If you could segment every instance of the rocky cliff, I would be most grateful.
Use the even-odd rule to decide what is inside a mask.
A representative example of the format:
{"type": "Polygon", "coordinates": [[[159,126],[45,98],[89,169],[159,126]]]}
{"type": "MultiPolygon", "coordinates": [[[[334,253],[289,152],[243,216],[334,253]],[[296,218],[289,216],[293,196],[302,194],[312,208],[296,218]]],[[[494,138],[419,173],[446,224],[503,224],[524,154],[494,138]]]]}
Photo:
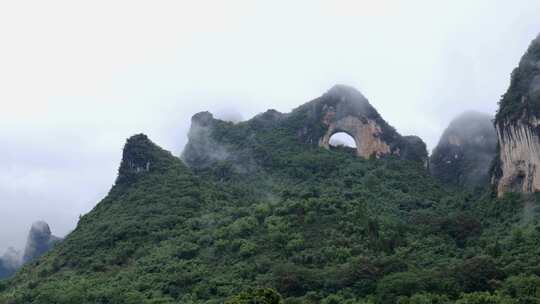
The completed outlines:
{"type": "Polygon", "coordinates": [[[528,193],[540,191],[540,108],[540,36],[533,41],[517,67],[512,74],[510,86],[508,90],[501,99],[495,121],[495,125],[499,143],[497,163],[494,169],[492,182],[496,185],[499,196],[507,192],[519,192],[528,193]]]}
{"type": "MultiPolygon", "coordinates": [[[[330,139],[335,133],[344,132],[351,136],[356,144],[356,154],[363,158],[394,156],[399,158],[417,161],[426,162],[427,154],[425,143],[419,138],[415,136],[402,136],[382,118],[376,110],[361,93],[354,88],[342,85],[336,85],[320,97],[313,100],[297,108],[290,113],[284,114],[274,110],[270,110],[247,121],[236,124],[236,129],[267,130],[273,130],[285,131],[293,135],[299,143],[316,147],[330,148],[330,139]]],[[[193,116],[190,130],[188,135],[189,141],[184,150],[182,157],[185,162],[192,167],[196,166],[207,165],[216,161],[242,159],[242,164],[250,163],[254,161],[240,155],[236,149],[233,153],[226,143],[222,142],[221,129],[229,127],[233,124],[216,119],[208,112],[202,112],[193,116]]],[[[243,139],[247,143],[257,141],[255,132],[244,132],[243,139]]]]}
{"type": "Polygon", "coordinates": [[[455,186],[476,187],[488,184],[491,164],[496,155],[497,137],[492,121],[492,117],[486,114],[475,112],[465,112],[457,117],[452,121],[444,132],[430,159],[430,171],[432,175],[441,181],[446,184],[455,186]]]}

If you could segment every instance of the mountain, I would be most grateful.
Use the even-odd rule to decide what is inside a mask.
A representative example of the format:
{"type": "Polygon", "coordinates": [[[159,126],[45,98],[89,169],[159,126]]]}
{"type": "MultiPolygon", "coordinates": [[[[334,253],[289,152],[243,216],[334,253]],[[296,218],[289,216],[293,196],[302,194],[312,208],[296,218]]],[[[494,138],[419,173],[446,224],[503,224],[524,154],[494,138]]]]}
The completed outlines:
{"type": "Polygon", "coordinates": [[[433,176],[445,184],[460,187],[468,187],[472,188],[488,185],[490,180],[490,170],[491,164],[496,155],[497,137],[492,121],[492,117],[486,114],[475,112],[466,112],[453,119],[442,135],[430,158],[430,170],[433,176]]]}
{"type": "Polygon", "coordinates": [[[5,254],[0,259],[0,278],[5,278],[12,275],[23,265],[33,260],[38,258],[53,248],[56,244],[63,239],[52,235],[49,225],[43,221],[38,221],[33,223],[29,232],[24,252],[23,254],[13,248],[9,248],[5,254]]]}
{"type": "Polygon", "coordinates": [[[216,119],[207,111],[193,116],[189,139],[181,159],[162,149],[141,133],[126,140],[115,184],[91,212],[81,217],[76,229],[44,256],[28,263],[13,277],[0,283],[0,303],[231,303],[512,303],[513,299],[536,302],[540,288],[540,232],[537,212],[518,193],[496,198],[489,192],[470,192],[445,186],[431,176],[425,166],[425,146],[419,138],[402,136],[386,122],[358,91],[348,87],[338,86],[287,114],[270,110],[246,121],[234,123],[216,119]],[[356,149],[326,146],[326,139],[338,131],[348,132],[357,142],[356,149]]]}
{"type": "MultiPolygon", "coordinates": [[[[403,159],[426,162],[427,158],[426,144],[419,138],[415,136],[402,136],[382,118],[376,110],[361,93],[354,88],[342,85],[336,85],[320,97],[301,106],[290,113],[284,114],[274,110],[270,110],[245,123],[256,128],[280,129],[287,128],[298,141],[313,147],[330,148],[330,139],[335,133],[342,132],[349,134],[356,143],[356,155],[363,158],[377,158],[393,156],[403,159]]],[[[228,160],[236,160],[235,162],[243,165],[246,171],[253,163],[253,159],[247,159],[243,155],[231,154],[227,149],[227,145],[215,144],[222,132],[220,128],[231,123],[215,119],[210,112],[202,112],[193,116],[190,130],[188,135],[189,141],[183,153],[182,159],[191,167],[204,167],[217,161],[228,160]]],[[[255,137],[255,133],[245,134],[244,141],[247,149],[259,139],[255,137]]],[[[257,151],[243,149],[243,154],[250,156],[257,151]]]]}
{"type": "Polygon", "coordinates": [[[53,235],[52,234],[49,226],[46,222],[40,221],[33,223],[28,236],[26,245],[22,259],[23,264],[27,263],[39,257],[50,250],[55,244],[62,239],[53,235]]]}
{"type": "Polygon", "coordinates": [[[499,102],[499,108],[495,118],[495,123],[499,144],[499,150],[493,178],[498,194],[502,195],[507,192],[517,192],[530,193],[540,191],[540,77],[540,35],[530,45],[526,53],[521,59],[519,65],[512,73],[510,86],[499,102]]]}

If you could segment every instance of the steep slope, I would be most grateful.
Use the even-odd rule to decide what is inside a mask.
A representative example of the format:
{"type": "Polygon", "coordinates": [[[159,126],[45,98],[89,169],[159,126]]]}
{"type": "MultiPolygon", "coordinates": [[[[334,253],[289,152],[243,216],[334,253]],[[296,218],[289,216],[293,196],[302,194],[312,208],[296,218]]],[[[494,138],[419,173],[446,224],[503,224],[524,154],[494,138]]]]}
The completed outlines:
{"type": "MultiPolygon", "coordinates": [[[[523,202],[520,197],[511,195],[498,202],[492,201],[489,195],[481,196],[447,190],[427,173],[421,161],[404,159],[401,153],[378,158],[358,158],[357,151],[344,148],[326,149],[319,147],[318,142],[306,141],[315,129],[306,127],[307,133],[297,132],[310,123],[310,105],[286,114],[268,111],[248,121],[235,124],[213,119],[209,113],[197,114],[195,120],[205,120],[204,130],[190,133],[190,146],[202,153],[183,153],[189,168],[175,157],[155,145],[144,134],[129,138],[125,146],[117,180],[110,192],[90,213],[82,217],[76,229],[48,254],[28,264],[10,280],[0,282],[0,303],[224,303],[241,303],[262,297],[279,301],[280,297],[266,288],[251,292],[252,288],[267,287],[277,290],[288,303],[397,303],[418,303],[419,296],[426,302],[450,303],[461,297],[486,297],[481,292],[501,291],[496,296],[508,296],[501,286],[520,285],[518,274],[528,275],[532,281],[539,269],[538,222],[532,209],[526,224],[522,222],[523,202]],[[205,149],[209,144],[216,153],[212,154],[205,149]]],[[[415,138],[403,138],[414,143],[415,138]]]]}
{"type": "MultiPolygon", "coordinates": [[[[127,273],[132,277],[138,274],[129,272],[136,260],[139,272],[147,269],[140,257],[149,258],[176,243],[175,238],[182,238],[182,229],[173,230],[179,226],[185,226],[196,213],[205,196],[198,181],[178,159],[155,145],[144,135],[137,135],[127,140],[123,153],[123,157],[116,183],[105,199],[98,204],[92,212],[82,217],[76,229],[45,258],[31,263],[24,267],[13,280],[16,286],[14,299],[15,303],[30,303],[25,300],[29,293],[27,289],[28,284],[41,287],[30,297],[37,303],[76,303],[80,293],[86,293],[84,299],[89,303],[97,303],[102,298],[120,297],[130,289],[115,289],[114,286],[135,282],[129,277],[121,277],[127,273]],[[57,294],[59,286],[71,288],[73,293],[57,294]],[[111,295],[108,290],[114,290],[118,295],[111,295]],[[44,277],[49,279],[43,283],[44,277]]],[[[180,254],[182,249],[175,249],[171,254],[180,254]]],[[[160,267],[149,262],[148,267],[160,267]]],[[[187,244],[186,251],[192,250],[187,244]]]]}
{"type": "MultiPolygon", "coordinates": [[[[301,296],[311,290],[343,288],[352,285],[356,274],[348,267],[366,254],[374,256],[370,263],[385,263],[373,254],[378,251],[391,253],[404,242],[408,230],[402,227],[412,210],[431,209],[442,194],[419,164],[397,160],[379,161],[362,160],[344,151],[282,149],[278,146],[266,146],[269,154],[280,150],[283,154],[275,155],[274,169],[264,165],[269,172],[252,175],[248,181],[233,172],[212,171],[204,176],[216,182],[202,183],[177,159],[162,151],[141,135],[130,139],[126,145],[117,183],[106,198],[89,214],[82,218],[77,228],[45,258],[26,266],[11,282],[5,297],[14,303],[94,303],[100,300],[123,304],[125,295],[137,301],[160,301],[167,303],[205,302],[218,303],[249,286],[265,285],[274,287],[288,296],[301,296]],[[388,214],[383,221],[374,215],[382,213],[388,214]],[[414,187],[416,193],[406,193],[414,187]],[[58,289],[67,290],[59,295],[58,289]]],[[[375,288],[374,281],[380,274],[366,280],[368,290],[375,288]]],[[[241,125],[220,129],[230,134],[241,125]]],[[[291,148],[297,139],[291,138],[291,148]]]]}
{"type": "Polygon", "coordinates": [[[531,44],[517,67],[512,73],[510,87],[501,99],[495,121],[499,144],[499,160],[494,173],[494,182],[497,186],[499,196],[507,192],[520,192],[527,193],[540,191],[540,35],[531,44]]]}
{"type": "Polygon", "coordinates": [[[490,167],[496,155],[497,137],[492,121],[492,119],[489,115],[476,112],[465,112],[454,119],[445,130],[430,158],[430,170],[433,175],[442,182],[448,185],[472,188],[487,185],[490,179],[490,167]]]}

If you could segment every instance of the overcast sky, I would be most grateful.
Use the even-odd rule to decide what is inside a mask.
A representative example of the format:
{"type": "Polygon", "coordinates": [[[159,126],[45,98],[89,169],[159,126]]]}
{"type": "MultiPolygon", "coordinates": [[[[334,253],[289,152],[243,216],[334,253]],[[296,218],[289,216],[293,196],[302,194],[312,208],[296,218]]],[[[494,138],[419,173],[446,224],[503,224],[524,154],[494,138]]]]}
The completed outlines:
{"type": "Polygon", "coordinates": [[[0,253],[9,246],[22,248],[31,223],[37,220],[46,220],[56,235],[63,236],[75,227],[79,215],[88,212],[106,193],[114,181],[125,139],[135,133],[146,132],[153,141],[179,156],[185,143],[191,114],[207,109],[219,116],[248,118],[269,108],[285,112],[320,95],[336,83],[348,84],[360,89],[387,121],[401,133],[420,135],[432,149],[444,128],[455,114],[470,109],[494,114],[497,102],[508,86],[510,73],[530,42],[540,31],[540,0],[385,1],[380,0],[226,1],[195,0],[191,1],[75,1],[42,1],[0,0],[0,253]]]}

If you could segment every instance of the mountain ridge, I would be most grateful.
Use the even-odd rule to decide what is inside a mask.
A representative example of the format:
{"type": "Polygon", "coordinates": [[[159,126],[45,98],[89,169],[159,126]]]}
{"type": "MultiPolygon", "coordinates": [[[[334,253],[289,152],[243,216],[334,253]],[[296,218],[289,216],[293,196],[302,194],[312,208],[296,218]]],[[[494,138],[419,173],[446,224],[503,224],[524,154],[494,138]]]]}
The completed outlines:
{"type": "MultiPolygon", "coordinates": [[[[199,125],[213,127],[208,138],[225,150],[226,157],[211,160],[203,166],[196,162],[186,163],[156,145],[146,135],[138,134],[126,140],[116,182],[108,194],[92,211],[81,218],[75,230],[43,257],[27,264],[11,279],[0,284],[0,302],[11,303],[220,303],[260,286],[277,290],[287,303],[314,303],[334,301],[393,303],[399,298],[429,292],[435,297],[454,299],[461,293],[488,292],[495,290],[487,282],[511,279],[513,272],[501,272],[499,263],[509,263],[490,255],[493,249],[479,240],[502,238],[502,247],[511,253],[509,228],[520,222],[523,203],[519,197],[506,197],[496,210],[486,209],[494,204],[489,197],[450,191],[431,178],[422,161],[391,154],[386,157],[359,157],[357,151],[339,147],[326,149],[314,141],[304,141],[306,133],[298,133],[304,121],[295,119],[309,112],[301,111],[284,114],[270,110],[246,122],[232,123],[216,120],[208,113],[194,115],[199,125]],[[488,268],[488,272],[469,273],[470,266],[488,268]],[[403,290],[402,284],[414,284],[403,290]]],[[[503,255],[514,262],[517,257],[503,255]]]]}
{"type": "MultiPolygon", "coordinates": [[[[425,143],[417,136],[402,136],[382,118],[376,110],[362,94],[352,87],[337,84],[321,96],[294,109],[289,113],[284,114],[274,110],[269,110],[256,116],[249,120],[235,124],[215,119],[210,112],[201,112],[194,115],[188,136],[188,141],[181,157],[190,167],[205,167],[216,161],[221,161],[237,157],[227,151],[227,143],[221,144],[222,139],[228,137],[223,135],[223,129],[231,129],[235,126],[239,129],[251,128],[258,130],[264,129],[282,133],[290,139],[295,138],[295,145],[302,144],[307,147],[317,147],[330,148],[329,141],[333,134],[340,132],[345,132],[354,138],[357,144],[356,154],[363,158],[376,158],[392,156],[423,162],[427,162],[427,151],[425,143]]],[[[259,140],[252,134],[243,133],[243,137],[246,142],[259,140]]],[[[235,162],[240,164],[245,163],[253,165],[253,160],[244,158],[235,162]]],[[[246,155],[255,152],[245,150],[246,155]]],[[[235,153],[241,153],[237,149],[235,153]]],[[[244,168],[247,172],[250,168],[244,168]]]]}
{"type": "MultiPolygon", "coordinates": [[[[15,304],[58,303],[83,303],[132,304],[215,303],[242,304],[259,302],[297,304],[360,303],[364,304],[475,303],[519,304],[540,302],[540,196],[509,191],[500,196],[485,187],[476,192],[464,187],[449,187],[432,176],[427,167],[427,150],[419,137],[401,135],[384,120],[360,92],[345,86],[336,86],[321,96],[298,107],[290,113],[269,110],[247,121],[234,123],[216,119],[207,111],[193,116],[187,145],[180,158],[161,148],[142,133],[126,139],[116,181],[107,195],[87,214],[81,217],[76,229],[44,256],[28,263],[13,277],[0,283],[0,303],[15,304]],[[329,138],[340,130],[352,136],[357,144],[355,148],[327,146],[329,138]]],[[[461,147],[465,141],[458,137],[447,142],[461,147]]]]}

